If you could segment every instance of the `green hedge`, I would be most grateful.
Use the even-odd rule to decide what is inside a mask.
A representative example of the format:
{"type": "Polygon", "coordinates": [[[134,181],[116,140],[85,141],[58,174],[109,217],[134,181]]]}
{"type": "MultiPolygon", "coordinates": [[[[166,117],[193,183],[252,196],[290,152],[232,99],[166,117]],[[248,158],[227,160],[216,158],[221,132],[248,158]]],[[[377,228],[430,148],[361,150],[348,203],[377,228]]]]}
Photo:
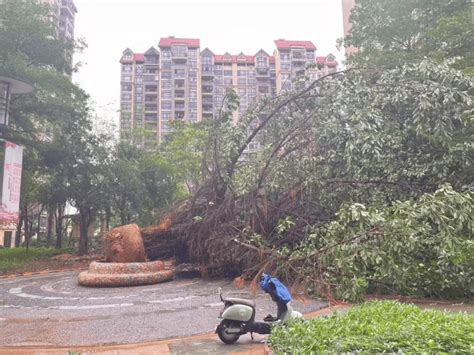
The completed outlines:
{"type": "Polygon", "coordinates": [[[417,353],[428,352],[432,353],[447,352],[474,353],[474,316],[461,313],[452,313],[433,310],[423,310],[417,306],[401,304],[394,301],[375,301],[351,308],[347,313],[328,316],[307,321],[296,321],[286,326],[275,327],[270,337],[269,343],[275,352],[280,353],[302,354],[328,352],[342,353],[347,352],[391,352],[408,352],[417,353]]]}
{"type": "Polygon", "coordinates": [[[71,251],[68,249],[40,248],[29,248],[28,252],[26,248],[5,248],[0,250],[0,272],[12,271],[27,264],[28,263],[34,260],[40,259],[44,259],[60,254],[71,251]]]}

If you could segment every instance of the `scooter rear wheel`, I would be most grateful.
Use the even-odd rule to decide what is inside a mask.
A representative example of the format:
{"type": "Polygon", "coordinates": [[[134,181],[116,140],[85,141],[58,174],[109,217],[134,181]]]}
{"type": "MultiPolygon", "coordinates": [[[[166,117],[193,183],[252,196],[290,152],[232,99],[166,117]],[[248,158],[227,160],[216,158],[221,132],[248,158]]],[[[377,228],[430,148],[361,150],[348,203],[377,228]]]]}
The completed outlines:
{"type": "Polygon", "coordinates": [[[227,320],[222,320],[222,321],[218,327],[217,332],[219,339],[226,344],[233,344],[240,338],[240,334],[234,334],[236,333],[231,334],[227,333],[227,329],[232,328],[240,328],[240,327],[239,323],[233,321],[227,320]]]}

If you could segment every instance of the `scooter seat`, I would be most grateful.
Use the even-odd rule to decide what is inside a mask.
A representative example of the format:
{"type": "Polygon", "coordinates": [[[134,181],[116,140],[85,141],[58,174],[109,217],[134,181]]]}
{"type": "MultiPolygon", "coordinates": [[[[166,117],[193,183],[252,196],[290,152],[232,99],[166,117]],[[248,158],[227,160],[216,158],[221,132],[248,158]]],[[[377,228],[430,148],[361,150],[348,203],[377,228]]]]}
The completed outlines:
{"type": "Polygon", "coordinates": [[[232,298],[226,298],[225,297],[224,302],[228,302],[234,304],[241,304],[249,306],[254,308],[256,307],[256,303],[255,301],[250,299],[232,298]]]}

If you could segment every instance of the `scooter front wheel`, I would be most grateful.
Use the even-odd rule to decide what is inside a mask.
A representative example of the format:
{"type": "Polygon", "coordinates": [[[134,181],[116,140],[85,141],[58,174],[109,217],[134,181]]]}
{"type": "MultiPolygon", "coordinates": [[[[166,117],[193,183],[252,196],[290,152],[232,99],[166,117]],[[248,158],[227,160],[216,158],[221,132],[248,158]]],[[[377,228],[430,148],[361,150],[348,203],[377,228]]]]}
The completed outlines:
{"type": "Polygon", "coordinates": [[[233,329],[240,328],[240,324],[237,322],[224,319],[219,325],[217,328],[217,333],[220,340],[226,344],[233,344],[240,338],[240,334],[236,333],[228,333],[228,330],[233,329]]]}

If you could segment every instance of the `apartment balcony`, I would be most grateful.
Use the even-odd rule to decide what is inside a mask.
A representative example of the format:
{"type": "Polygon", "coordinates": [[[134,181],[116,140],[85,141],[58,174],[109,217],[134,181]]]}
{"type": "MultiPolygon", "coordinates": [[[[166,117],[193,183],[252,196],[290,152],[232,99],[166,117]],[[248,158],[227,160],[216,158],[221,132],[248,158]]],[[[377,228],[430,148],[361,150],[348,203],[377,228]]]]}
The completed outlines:
{"type": "Polygon", "coordinates": [[[202,89],[202,95],[208,96],[212,96],[213,92],[213,87],[211,86],[203,86],[202,89]]]}
{"type": "Polygon", "coordinates": [[[213,112],[203,112],[202,115],[203,119],[212,119],[213,117],[213,112]]]}
{"type": "Polygon", "coordinates": [[[188,57],[187,53],[183,52],[174,52],[176,53],[172,53],[172,57],[171,58],[173,62],[178,63],[182,63],[186,62],[188,57]]]}
{"type": "Polygon", "coordinates": [[[178,90],[177,92],[176,90],[174,96],[175,100],[183,100],[185,99],[185,95],[184,90],[178,90]]]}
{"type": "Polygon", "coordinates": [[[292,54],[291,59],[294,62],[306,62],[307,60],[306,53],[299,53],[297,52],[292,54]]]}
{"type": "Polygon", "coordinates": [[[158,112],[158,106],[154,104],[148,105],[150,104],[146,104],[145,107],[145,112],[158,112]]]}
{"type": "Polygon", "coordinates": [[[175,111],[184,111],[185,109],[185,104],[183,103],[181,104],[175,103],[175,111]]]}
{"type": "Polygon", "coordinates": [[[155,74],[147,74],[143,75],[143,81],[146,82],[158,82],[159,80],[159,75],[155,74]]]}
{"type": "Polygon", "coordinates": [[[73,3],[69,0],[63,0],[61,4],[61,11],[62,15],[66,15],[70,17],[70,18],[74,18],[76,10],[73,3]]]}
{"type": "Polygon", "coordinates": [[[270,73],[270,72],[269,68],[257,68],[256,71],[256,76],[257,78],[261,77],[268,78],[270,73]]]}
{"type": "Polygon", "coordinates": [[[158,122],[158,115],[156,114],[146,114],[145,117],[145,122],[158,122]]]}
{"type": "Polygon", "coordinates": [[[186,86],[183,79],[183,81],[175,81],[174,90],[175,90],[175,94],[178,93],[184,92],[186,88],[186,86]]]}
{"type": "Polygon", "coordinates": [[[159,57],[155,55],[148,55],[150,56],[145,56],[145,60],[144,65],[148,67],[158,67],[159,65],[159,57]]]}
{"type": "Polygon", "coordinates": [[[209,79],[214,77],[214,71],[212,67],[213,66],[206,65],[202,65],[201,76],[204,79],[209,79]]]}
{"type": "Polygon", "coordinates": [[[176,120],[180,120],[184,119],[185,115],[185,113],[183,112],[175,112],[175,115],[174,116],[176,120]]]}
{"type": "Polygon", "coordinates": [[[202,108],[203,113],[206,114],[213,114],[213,105],[208,103],[203,103],[202,108]]]}
{"type": "Polygon", "coordinates": [[[158,88],[156,87],[145,87],[145,94],[157,94],[158,90],[158,88]]]}

